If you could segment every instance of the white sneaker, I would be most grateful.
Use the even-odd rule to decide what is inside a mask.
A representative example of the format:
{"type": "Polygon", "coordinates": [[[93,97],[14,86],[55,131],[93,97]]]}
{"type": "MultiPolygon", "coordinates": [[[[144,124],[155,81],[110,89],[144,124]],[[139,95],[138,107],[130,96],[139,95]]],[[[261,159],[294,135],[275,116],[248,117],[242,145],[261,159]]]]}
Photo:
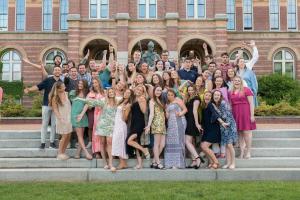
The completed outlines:
{"type": "Polygon", "coordinates": [[[90,141],[86,147],[88,149],[92,147],[92,143],[90,141]]]}

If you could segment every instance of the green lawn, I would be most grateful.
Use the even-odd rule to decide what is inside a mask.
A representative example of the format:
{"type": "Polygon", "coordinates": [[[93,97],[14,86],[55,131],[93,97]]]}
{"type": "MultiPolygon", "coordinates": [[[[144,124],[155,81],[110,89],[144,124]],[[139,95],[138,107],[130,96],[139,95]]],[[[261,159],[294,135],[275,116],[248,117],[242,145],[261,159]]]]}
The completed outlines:
{"type": "Polygon", "coordinates": [[[30,182],[22,183],[0,183],[0,199],[3,200],[26,200],[37,199],[46,200],[50,199],[61,200],[77,200],[102,199],[106,200],[113,199],[120,200],[124,199],[137,200],[182,200],[204,199],[211,200],[220,199],[259,200],[278,199],[287,200],[291,199],[296,200],[300,199],[300,182],[270,182],[221,182],[216,182],[106,182],[84,183],[34,183],[30,182]]]}

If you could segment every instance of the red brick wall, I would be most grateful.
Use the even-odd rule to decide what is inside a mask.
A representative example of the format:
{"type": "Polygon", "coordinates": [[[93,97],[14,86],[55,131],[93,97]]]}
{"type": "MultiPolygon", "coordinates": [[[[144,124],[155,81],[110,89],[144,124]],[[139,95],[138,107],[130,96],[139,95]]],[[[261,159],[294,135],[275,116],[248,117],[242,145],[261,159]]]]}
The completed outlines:
{"type": "Polygon", "coordinates": [[[15,31],[15,7],[9,7],[8,14],[8,31],[15,31]]]}
{"type": "Polygon", "coordinates": [[[281,6],[280,9],[280,30],[282,31],[286,31],[287,29],[287,10],[286,6],[281,6]]]}
{"type": "Polygon", "coordinates": [[[253,18],[254,30],[256,31],[269,30],[270,25],[269,24],[269,8],[267,7],[254,7],[253,10],[253,18]]]}
{"type": "Polygon", "coordinates": [[[30,5],[27,5],[26,14],[26,21],[27,19],[26,27],[26,31],[41,31],[42,29],[42,7],[30,7],[30,5]]]}

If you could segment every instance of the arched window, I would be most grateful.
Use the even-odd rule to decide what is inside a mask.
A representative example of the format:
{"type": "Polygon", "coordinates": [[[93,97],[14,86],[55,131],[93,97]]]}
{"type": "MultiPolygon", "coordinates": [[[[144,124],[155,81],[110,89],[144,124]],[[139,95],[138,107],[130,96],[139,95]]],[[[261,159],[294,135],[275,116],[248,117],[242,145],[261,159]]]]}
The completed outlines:
{"type": "Polygon", "coordinates": [[[295,61],[293,53],[290,50],[286,49],[281,49],[275,53],[273,59],[274,73],[276,73],[289,76],[290,77],[294,78],[295,76],[294,71],[295,73],[295,68],[294,70],[295,65],[295,61]]]}
{"type": "MultiPolygon", "coordinates": [[[[245,64],[246,63],[250,61],[252,57],[249,51],[244,49],[243,52],[243,59],[245,60],[245,64]]],[[[236,58],[236,56],[238,53],[239,49],[236,49],[231,52],[229,57],[231,62],[234,62],[236,58]]]]}
{"type": "Polygon", "coordinates": [[[21,80],[21,63],[22,65],[21,57],[17,51],[13,50],[8,50],[3,53],[1,57],[2,67],[2,77],[1,75],[2,80],[7,81],[17,81],[21,80]]]}
{"type": "Polygon", "coordinates": [[[53,69],[54,65],[54,60],[53,60],[56,55],[60,55],[63,59],[62,58],[62,63],[66,62],[66,57],[64,53],[63,52],[63,51],[57,49],[53,49],[49,51],[45,54],[44,58],[44,62],[46,70],[48,74],[52,74],[53,69]]]}

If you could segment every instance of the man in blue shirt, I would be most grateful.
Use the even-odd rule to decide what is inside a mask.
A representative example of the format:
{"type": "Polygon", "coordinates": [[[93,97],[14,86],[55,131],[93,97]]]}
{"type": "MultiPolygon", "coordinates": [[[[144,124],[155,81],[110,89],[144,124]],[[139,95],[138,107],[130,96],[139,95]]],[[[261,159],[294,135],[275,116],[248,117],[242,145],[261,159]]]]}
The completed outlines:
{"type": "Polygon", "coordinates": [[[198,73],[196,71],[192,70],[191,71],[192,63],[192,62],[190,58],[186,58],[184,64],[184,68],[178,71],[178,74],[182,81],[183,80],[188,80],[194,83],[195,83],[196,80],[198,76],[198,73]]]}
{"type": "Polygon", "coordinates": [[[41,140],[41,144],[40,149],[45,149],[46,138],[47,130],[50,118],[51,118],[51,124],[50,143],[50,147],[48,148],[56,148],[56,146],[54,142],[56,129],[55,126],[55,121],[56,121],[54,113],[49,105],[49,98],[48,98],[50,91],[51,91],[54,84],[59,81],[63,81],[60,79],[61,73],[61,67],[59,66],[54,66],[53,71],[53,76],[49,77],[45,79],[37,85],[33,86],[29,88],[25,88],[24,91],[25,94],[28,94],[29,92],[38,91],[44,90],[43,102],[42,109],[42,119],[41,140]]]}

